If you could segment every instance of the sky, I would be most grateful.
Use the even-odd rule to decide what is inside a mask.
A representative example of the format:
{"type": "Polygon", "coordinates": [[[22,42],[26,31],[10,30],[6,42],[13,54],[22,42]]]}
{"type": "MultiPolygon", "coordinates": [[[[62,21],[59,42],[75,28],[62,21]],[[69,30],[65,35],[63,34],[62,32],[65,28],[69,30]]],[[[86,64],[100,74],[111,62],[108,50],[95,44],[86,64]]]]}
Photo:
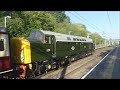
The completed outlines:
{"type": "Polygon", "coordinates": [[[120,12],[118,11],[65,11],[66,15],[70,17],[71,24],[72,23],[80,23],[85,25],[88,31],[92,32],[90,33],[95,33],[95,32],[100,34],[103,38],[108,39],[119,39],[120,37],[120,26],[119,28],[120,22],[120,12]]]}

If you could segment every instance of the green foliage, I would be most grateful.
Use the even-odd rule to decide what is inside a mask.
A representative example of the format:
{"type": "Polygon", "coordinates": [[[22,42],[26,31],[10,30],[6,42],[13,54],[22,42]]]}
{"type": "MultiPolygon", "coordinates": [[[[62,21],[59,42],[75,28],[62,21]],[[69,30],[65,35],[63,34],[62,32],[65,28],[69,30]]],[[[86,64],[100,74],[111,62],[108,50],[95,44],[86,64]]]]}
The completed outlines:
{"type": "MultiPolygon", "coordinates": [[[[55,32],[67,34],[80,36],[87,37],[87,33],[90,33],[87,29],[85,25],[81,24],[72,24],[70,23],[70,19],[67,15],[66,17],[65,11],[0,11],[0,25],[4,26],[4,16],[9,16],[13,17],[11,19],[7,19],[7,29],[9,30],[11,37],[28,37],[28,36],[32,30],[36,29],[37,30],[42,30],[55,31],[55,32]]],[[[94,42],[94,43],[98,44],[102,44],[104,43],[104,39],[98,34],[96,33],[94,33],[90,35],[90,38],[92,38],[94,42]]]]}
{"type": "MultiPolygon", "coordinates": [[[[22,36],[27,37],[31,31],[31,30],[36,29],[41,30],[39,29],[46,30],[54,31],[56,22],[56,18],[51,15],[52,14],[47,13],[44,11],[1,11],[0,14],[2,17],[3,19],[4,17],[5,16],[9,15],[13,18],[8,20],[7,21],[7,27],[10,32],[11,36],[11,37],[15,37],[22,36]]],[[[4,20],[1,21],[3,22],[0,22],[0,25],[5,25],[3,24],[4,22],[4,20]]]]}
{"type": "Polygon", "coordinates": [[[24,22],[21,18],[17,18],[17,17],[13,19],[9,19],[7,23],[7,27],[9,32],[10,32],[11,37],[16,37],[25,36],[26,34],[26,30],[22,27],[24,26],[24,22]]]}
{"type": "Polygon", "coordinates": [[[93,41],[96,45],[103,44],[104,44],[104,40],[98,33],[94,33],[90,35],[90,38],[94,40],[93,41]]]}
{"type": "Polygon", "coordinates": [[[40,29],[53,31],[54,30],[54,26],[56,22],[55,18],[51,15],[47,13],[44,11],[24,11],[23,14],[23,18],[25,21],[25,27],[27,25],[28,28],[25,28],[30,30],[30,31],[34,29],[39,29],[40,31],[40,29]]]}
{"type": "Polygon", "coordinates": [[[69,23],[70,23],[70,19],[67,15],[66,17],[65,11],[48,11],[48,13],[49,13],[55,17],[57,22],[57,23],[61,23],[65,21],[69,23]]]}
{"type": "Polygon", "coordinates": [[[62,22],[64,23],[61,23],[57,24],[56,28],[57,27],[55,30],[55,32],[67,34],[73,35],[82,36],[86,37],[87,36],[87,32],[89,31],[87,31],[85,26],[81,24],[73,24],[62,22]]]}

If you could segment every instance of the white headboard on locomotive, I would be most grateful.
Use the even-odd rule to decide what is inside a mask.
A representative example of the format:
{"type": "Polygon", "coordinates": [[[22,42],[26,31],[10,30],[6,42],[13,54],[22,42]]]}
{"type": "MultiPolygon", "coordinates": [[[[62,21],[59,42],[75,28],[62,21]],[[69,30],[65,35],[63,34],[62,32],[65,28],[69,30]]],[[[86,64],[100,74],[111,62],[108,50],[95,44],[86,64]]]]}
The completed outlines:
{"type": "Polygon", "coordinates": [[[57,41],[68,42],[82,42],[89,43],[93,43],[93,40],[89,38],[78,36],[69,35],[65,34],[58,33],[50,31],[37,30],[33,30],[30,34],[29,38],[32,39],[34,39],[44,42],[44,36],[47,35],[54,35],[56,39],[56,43],[57,41]]]}
{"type": "Polygon", "coordinates": [[[5,27],[1,27],[0,25],[0,74],[4,72],[3,71],[9,70],[10,68],[10,56],[9,43],[9,38],[8,33],[5,27]]]}

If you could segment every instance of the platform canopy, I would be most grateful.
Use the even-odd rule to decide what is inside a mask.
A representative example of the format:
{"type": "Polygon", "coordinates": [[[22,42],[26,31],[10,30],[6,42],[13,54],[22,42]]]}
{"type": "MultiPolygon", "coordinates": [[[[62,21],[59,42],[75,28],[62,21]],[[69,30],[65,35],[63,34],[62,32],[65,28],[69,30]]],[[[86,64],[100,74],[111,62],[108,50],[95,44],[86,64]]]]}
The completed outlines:
{"type": "Polygon", "coordinates": [[[33,39],[37,39],[38,40],[43,41],[45,36],[50,36],[51,35],[55,36],[56,40],[57,43],[57,41],[66,42],[82,42],[91,43],[94,41],[92,39],[84,37],[76,36],[64,34],[54,32],[50,31],[36,30],[32,30],[34,31],[31,31],[29,38],[33,39]]]}

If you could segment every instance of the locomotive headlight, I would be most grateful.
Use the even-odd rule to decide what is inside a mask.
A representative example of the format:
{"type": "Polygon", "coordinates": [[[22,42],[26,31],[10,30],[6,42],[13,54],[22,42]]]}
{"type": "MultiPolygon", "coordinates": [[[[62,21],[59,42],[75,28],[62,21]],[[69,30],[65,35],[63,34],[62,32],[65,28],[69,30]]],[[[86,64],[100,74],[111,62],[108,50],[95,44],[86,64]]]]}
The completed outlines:
{"type": "Polygon", "coordinates": [[[23,63],[24,57],[24,55],[21,55],[20,58],[20,59],[23,63]]]}

